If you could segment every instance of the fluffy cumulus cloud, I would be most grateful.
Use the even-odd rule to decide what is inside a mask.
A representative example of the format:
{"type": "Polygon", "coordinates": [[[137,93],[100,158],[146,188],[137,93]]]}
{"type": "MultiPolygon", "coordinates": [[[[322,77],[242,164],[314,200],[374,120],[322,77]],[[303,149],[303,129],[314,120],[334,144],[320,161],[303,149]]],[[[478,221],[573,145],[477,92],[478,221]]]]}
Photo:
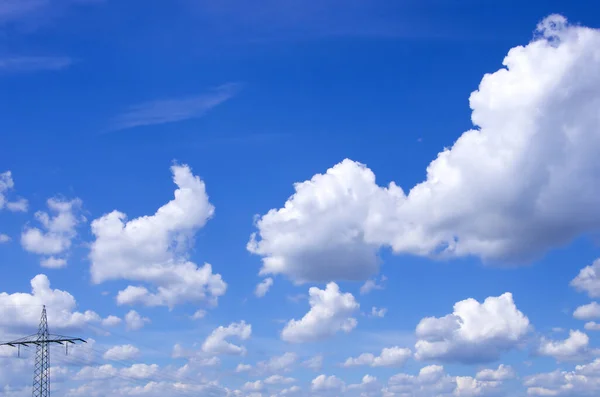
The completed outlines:
{"type": "Polygon", "coordinates": [[[329,376],[322,374],[312,380],[311,385],[311,390],[315,392],[321,392],[325,391],[330,392],[343,392],[346,388],[345,382],[339,378],[333,375],[329,376]]]}
{"type": "Polygon", "coordinates": [[[374,367],[385,366],[402,366],[412,355],[412,351],[407,348],[401,348],[396,346],[389,348],[383,348],[379,356],[376,356],[371,353],[364,353],[355,358],[349,358],[344,362],[343,366],[348,367],[353,366],[366,365],[374,367]]]}
{"type": "Polygon", "coordinates": [[[27,211],[28,205],[28,201],[22,198],[17,198],[13,201],[9,200],[7,197],[10,191],[14,190],[14,182],[11,171],[8,171],[0,173],[0,210],[7,209],[14,212],[18,211],[23,212],[27,211]]]}
{"type": "Polygon", "coordinates": [[[150,322],[150,319],[141,315],[135,310],[130,310],[125,316],[126,329],[134,331],[143,328],[146,324],[150,322]]]}
{"type": "Polygon", "coordinates": [[[121,345],[115,346],[111,348],[104,353],[103,358],[107,360],[131,360],[136,358],[140,355],[140,350],[136,347],[132,345],[128,344],[126,345],[121,345]]]}
{"type": "Polygon", "coordinates": [[[500,364],[497,369],[484,369],[480,371],[476,374],[476,379],[482,381],[503,381],[508,380],[513,378],[517,375],[514,370],[511,366],[500,364]]]}
{"type": "Polygon", "coordinates": [[[102,320],[99,315],[93,311],[80,312],[76,310],[77,306],[76,300],[69,292],[51,288],[49,279],[46,275],[40,274],[31,279],[31,293],[0,293],[0,340],[7,339],[7,336],[12,336],[16,333],[32,334],[31,330],[36,329],[39,324],[43,304],[47,306],[47,316],[51,329],[56,331],[63,330],[78,329],[90,323],[98,323],[102,320]]]}
{"type": "Polygon", "coordinates": [[[527,394],[531,396],[543,396],[578,397],[597,396],[600,392],[600,359],[597,359],[589,364],[577,365],[573,371],[562,371],[558,370],[547,373],[540,373],[535,375],[529,376],[524,379],[524,385],[527,389],[527,394]]]}
{"type": "Polygon", "coordinates": [[[255,289],[255,295],[260,298],[260,297],[264,297],[269,290],[273,284],[273,279],[269,277],[268,277],[258,284],[255,289]]]}
{"type": "Polygon", "coordinates": [[[377,396],[381,396],[381,385],[376,377],[367,374],[362,378],[361,383],[348,385],[347,389],[350,391],[355,391],[359,392],[361,397],[377,396]]]}
{"type": "Polygon", "coordinates": [[[415,357],[420,360],[437,360],[449,362],[484,362],[496,360],[502,352],[517,347],[524,339],[530,329],[529,319],[517,309],[510,292],[497,297],[488,297],[482,304],[472,298],[455,303],[453,313],[440,318],[428,317],[421,320],[416,329],[418,340],[415,346],[416,351],[415,357]]]}
{"type": "Polygon", "coordinates": [[[52,198],[47,200],[47,205],[50,212],[41,211],[35,212],[35,218],[40,224],[42,228],[32,227],[26,227],[21,236],[21,244],[25,250],[34,253],[44,256],[41,262],[41,266],[49,268],[60,268],[66,266],[67,262],[65,257],[72,244],[73,239],[77,236],[76,228],[80,223],[85,221],[85,218],[79,214],[81,210],[82,202],[80,199],[67,200],[59,198],[52,198]]]}
{"type": "Polygon", "coordinates": [[[388,384],[384,390],[385,395],[389,395],[393,396],[398,395],[425,396],[450,394],[456,387],[456,383],[453,378],[446,374],[442,366],[433,365],[422,368],[417,375],[412,375],[401,373],[394,375],[388,380],[388,384]]]}
{"type": "Polygon", "coordinates": [[[451,148],[445,149],[428,165],[426,179],[406,192],[393,182],[384,187],[377,184],[374,172],[365,165],[347,159],[306,181],[295,184],[295,192],[281,208],[271,210],[256,221],[257,231],[250,240],[247,249],[263,258],[262,274],[282,274],[298,282],[346,279],[365,279],[378,270],[378,249],[390,246],[394,252],[430,256],[455,257],[474,255],[486,260],[520,262],[534,258],[580,235],[600,229],[600,207],[596,204],[600,190],[600,159],[595,151],[600,145],[600,121],[597,116],[600,99],[600,31],[568,24],[563,16],[553,15],[539,23],[535,39],[527,45],[512,48],[503,60],[503,68],[482,78],[478,89],[469,96],[474,128],[463,133],[451,148]]]}
{"type": "Polygon", "coordinates": [[[113,315],[109,315],[108,317],[102,320],[102,326],[107,327],[113,327],[119,325],[122,321],[122,319],[118,317],[113,315]]]}
{"type": "Polygon", "coordinates": [[[591,319],[600,318],[600,305],[596,302],[590,302],[592,303],[580,306],[574,311],[573,316],[578,319],[583,320],[587,320],[591,319]]]}
{"type": "Polygon", "coordinates": [[[588,335],[580,331],[575,330],[571,330],[568,339],[556,341],[542,338],[539,346],[536,352],[540,355],[553,357],[559,361],[574,361],[587,359],[592,355],[596,355],[600,354],[598,350],[590,347],[590,343],[588,335]]]}
{"type": "Polygon", "coordinates": [[[329,283],[324,290],[314,287],[309,288],[309,302],[311,309],[299,320],[292,319],[288,322],[281,333],[281,338],[285,341],[294,343],[309,342],[318,340],[333,336],[339,332],[343,332],[348,333],[357,326],[357,319],[351,316],[359,309],[359,305],[352,294],[348,293],[342,293],[336,283],[329,283]]]}
{"type": "Polygon", "coordinates": [[[585,323],[584,328],[589,331],[600,331],[600,323],[594,322],[595,321],[592,321],[585,323]]]}
{"type": "Polygon", "coordinates": [[[597,259],[590,265],[583,268],[579,273],[571,282],[571,286],[578,290],[578,291],[585,292],[592,298],[600,297],[600,259],[597,259]]]}
{"type": "Polygon", "coordinates": [[[246,348],[243,346],[239,346],[227,341],[227,338],[236,337],[242,340],[246,340],[250,338],[252,331],[251,325],[242,321],[238,323],[232,323],[226,327],[220,326],[217,328],[207,337],[202,346],[202,350],[203,352],[215,355],[223,354],[236,355],[246,355],[246,348]]]}
{"type": "Polygon", "coordinates": [[[463,397],[468,397],[492,395],[497,395],[498,391],[502,390],[503,381],[513,378],[515,373],[507,374],[507,367],[500,366],[497,370],[483,370],[479,373],[486,372],[485,380],[480,377],[458,376],[454,377],[447,374],[442,366],[436,365],[431,365],[421,369],[417,375],[413,375],[401,373],[391,377],[382,391],[383,396],[388,397],[396,396],[401,397],[407,396],[416,397],[444,396],[463,397]]]}
{"type": "Polygon", "coordinates": [[[158,209],[155,214],[134,219],[128,221],[125,213],[114,211],[92,221],[92,232],[95,237],[90,254],[92,279],[94,283],[120,279],[143,283],[144,285],[129,286],[118,293],[117,300],[118,304],[143,304],[149,306],[172,306],[191,301],[205,301],[210,304],[216,304],[218,298],[226,292],[226,284],[219,274],[214,274],[210,264],[199,266],[188,260],[189,250],[193,243],[195,233],[213,216],[214,208],[208,199],[204,182],[185,165],[175,165],[171,167],[174,182],[177,186],[172,200],[158,209]]]}

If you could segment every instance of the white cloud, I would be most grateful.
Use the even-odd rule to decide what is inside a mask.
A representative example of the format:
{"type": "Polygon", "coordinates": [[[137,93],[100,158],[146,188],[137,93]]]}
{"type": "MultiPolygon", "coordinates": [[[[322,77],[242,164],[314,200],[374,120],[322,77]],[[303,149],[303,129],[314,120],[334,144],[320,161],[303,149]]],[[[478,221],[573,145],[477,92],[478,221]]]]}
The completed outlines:
{"type": "Polygon", "coordinates": [[[24,198],[19,198],[15,201],[9,201],[6,196],[8,192],[12,191],[14,188],[14,182],[11,171],[7,171],[0,174],[0,210],[6,208],[10,211],[16,212],[18,211],[23,212],[27,211],[28,203],[24,198]]]}
{"type": "Polygon", "coordinates": [[[62,258],[57,258],[52,256],[41,260],[40,265],[43,267],[52,269],[56,269],[66,267],[67,263],[66,259],[62,258]]]}
{"type": "Polygon", "coordinates": [[[264,380],[265,385],[266,384],[272,385],[287,384],[292,383],[296,381],[296,379],[290,377],[286,377],[279,375],[272,375],[264,380]]]}
{"type": "Polygon", "coordinates": [[[356,390],[360,392],[360,397],[377,396],[381,396],[381,386],[376,377],[366,374],[362,379],[360,384],[352,384],[348,386],[348,390],[356,390]]]}
{"type": "Polygon", "coordinates": [[[600,323],[597,323],[593,321],[589,322],[587,322],[584,326],[585,329],[589,331],[600,331],[600,323]]]}
{"type": "Polygon", "coordinates": [[[243,387],[244,390],[251,391],[261,391],[264,387],[264,385],[262,381],[258,380],[257,381],[251,382],[246,382],[243,387]]]}
{"type": "Polygon", "coordinates": [[[236,372],[240,373],[241,372],[246,372],[251,370],[252,368],[252,366],[247,364],[239,363],[236,368],[236,372]]]}
{"type": "Polygon", "coordinates": [[[490,369],[484,369],[480,371],[476,374],[476,379],[482,381],[504,381],[509,379],[513,379],[516,375],[514,369],[510,366],[501,364],[496,370],[490,369]]]}
{"type": "Polygon", "coordinates": [[[405,394],[413,396],[427,396],[441,394],[441,395],[452,392],[455,388],[455,381],[445,373],[442,366],[434,365],[422,368],[416,376],[402,373],[396,374],[389,379],[386,391],[400,395],[405,394]]]}
{"type": "Polygon", "coordinates": [[[323,356],[321,355],[317,355],[315,356],[310,358],[302,362],[302,365],[314,371],[320,371],[323,365],[323,356]]]}
{"type": "Polygon", "coordinates": [[[107,360],[131,360],[136,358],[140,355],[140,350],[136,347],[132,345],[128,344],[126,345],[122,345],[114,346],[108,350],[103,354],[103,358],[107,360]]]}
{"type": "Polygon", "coordinates": [[[361,295],[365,295],[369,293],[374,290],[380,290],[384,289],[384,287],[383,283],[387,280],[386,276],[382,275],[380,281],[379,285],[376,280],[372,279],[367,280],[361,287],[360,289],[360,293],[361,295]]]}
{"type": "Polygon", "coordinates": [[[190,362],[196,365],[203,367],[213,367],[217,366],[221,364],[221,360],[217,357],[216,356],[210,357],[203,357],[199,355],[196,356],[191,358],[190,362]]]}
{"type": "Polygon", "coordinates": [[[264,297],[269,290],[270,288],[273,284],[273,279],[269,277],[265,279],[256,286],[255,291],[255,295],[258,297],[264,297]]]}
{"type": "Polygon", "coordinates": [[[383,318],[387,312],[387,310],[386,308],[382,308],[372,307],[371,314],[370,312],[371,317],[376,317],[383,318]]]}
{"type": "Polygon", "coordinates": [[[296,385],[289,388],[282,389],[279,393],[280,396],[297,395],[301,392],[302,389],[298,386],[296,385]]]}
{"type": "Polygon", "coordinates": [[[0,244],[5,243],[7,243],[11,241],[12,240],[10,236],[6,235],[7,234],[0,233],[0,244]]]}
{"type": "Polygon", "coordinates": [[[49,198],[46,203],[51,213],[41,211],[35,212],[35,217],[42,226],[42,229],[35,227],[26,227],[21,236],[21,244],[26,251],[46,256],[41,262],[41,266],[49,268],[60,268],[66,266],[66,259],[57,257],[55,255],[65,255],[71,247],[73,239],[77,236],[76,227],[86,219],[78,213],[81,211],[82,202],[80,199],[66,200],[59,198],[49,198]]]}
{"type": "Polygon", "coordinates": [[[149,364],[134,364],[129,367],[121,368],[116,368],[108,363],[104,365],[96,366],[85,366],[75,374],[74,379],[77,380],[107,380],[117,377],[121,378],[122,377],[138,380],[148,379],[156,375],[159,369],[159,366],[155,364],[147,365],[149,364]]]}
{"type": "Polygon", "coordinates": [[[389,348],[384,348],[379,356],[376,356],[370,353],[364,353],[355,358],[349,358],[344,362],[343,366],[347,367],[365,365],[374,367],[383,366],[387,367],[396,366],[402,366],[412,355],[412,351],[407,348],[401,348],[396,346],[389,348]]]}
{"type": "Polygon", "coordinates": [[[227,327],[220,326],[217,328],[207,337],[202,346],[202,351],[206,353],[217,355],[223,354],[236,355],[246,355],[246,347],[235,345],[227,341],[226,338],[231,337],[236,337],[242,340],[246,340],[250,338],[252,331],[251,325],[242,321],[238,323],[232,323],[227,327]]]}
{"type": "Polygon", "coordinates": [[[74,377],[75,380],[103,380],[112,378],[118,375],[118,370],[110,364],[104,364],[106,365],[94,366],[86,366],[80,369],[74,377]]]}
{"type": "Polygon", "coordinates": [[[207,314],[205,310],[199,309],[192,315],[192,319],[194,320],[198,320],[204,318],[206,315],[207,314]]]}
{"type": "Polygon", "coordinates": [[[558,341],[549,340],[545,338],[542,338],[537,351],[538,355],[554,357],[557,361],[572,361],[585,359],[589,358],[591,354],[598,354],[595,350],[590,348],[588,335],[580,331],[575,330],[571,330],[567,339],[558,341]]]}
{"type": "Polygon", "coordinates": [[[194,368],[198,366],[203,367],[209,367],[216,366],[220,365],[221,361],[218,357],[211,354],[206,354],[202,351],[188,350],[183,347],[179,344],[175,344],[173,350],[171,357],[176,359],[179,358],[189,358],[186,369],[194,368]]]}
{"type": "Polygon", "coordinates": [[[202,227],[213,214],[214,208],[209,202],[204,183],[199,177],[193,175],[189,167],[184,165],[173,165],[171,169],[174,181],[178,187],[174,194],[174,199],[157,210],[154,215],[140,217],[127,222],[125,213],[114,211],[97,219],[92,222],[92,232],[96,239],[92,244],[90,256],[92,281],[97,284],[110,280],[122,279],[140,282],[155,286],[157,291],[151,291],[145,286],[129,286],[118,294],[117,299],[118,304],[144,304],[148,306],[167,306],[171,307],[184,302],[207,301],[211,304],[216,304],[218,298],[226,292],[226,284],[219,274],[213,274],[211,264],[206,264],[201,267],[187,260],[195,232],[202,227]]]}
{"type": "Polygon", "coordinates": [[[527,387],[527,395],[540,396],[597,396],[600,391],[600,359],[597,359],[589,364],[581,365],[577,365],[573,371],[555,371],[547,373],[542,373],[526,377],[523,384],[527,387]]]}
{"type": "Polygon", "coordinates": [[[498,297],[488,297],[482,304],[472,298],[457,302],[454,306],[454,312],[441,318],[429,317],[422,319],[416,329],[418,340],[415,346],[416,351],[415,357],[420,360],[437,360],[449,362],[484,362],[496,360],[501,352],[517,347],[524,339],[530,328],[529,320],[523,313],[518,310],[510,293],[506,293],[498,297]]]}
{"type": "Polygon", "coordinates": [[[108,317],[102,320],[102,325],[106,327],[113,327],[119,325],[122,321],[120,318],[113,315],[109,315],[108,317]]]}
{"type": "Polygon", "coordinates": [[[95,312],[91,311],[80,312],[76,311],[77,305],[76,300],[69,292],[57,289],[51,289],[49,280],[46,275],[40,274],[31,279],[31,293],[19,293],[9,294],[4,292],[0,294],[0,340],[6,339],[1,334],[23,333],[36,329],[39,324],[43,304],[47,306],[47,316],[51,329],[58,330],[78,329],[89,323],[100,322],[100,317],[95,312]]]}
{"type": "Polygon", "coordinates": [[[386,187],[378,186],[373,172],[364,165],[347,159],[307,181],[294,184],[295,192],[281,208],[271,210],[256,221],[257,233],[249,240],[248,249],[263,258],[262,274],[282,274],[297,282],[350,279],[362,281],[378,271],[378,249],[390,246],[394,252],[439,257],[477,256],[485,260],[519,262],[527,261],[600,227],[600,207],[596,204],[600,191],[600,158],[593,148],[600,147],[600,121],[597,117],[597,105],[600,101],[600,56],[600,31],[567,24],[563,17],[552,15],[539,25],[535,40],[526,45],[512,48],[503,61],[504,68],[483,77],[478,89],[469,96],[474,129],[464,132],[450,148],[443,151],[427,166],[427,179],[406,192],[392,182],[386,187]]]}
{"type": "Polygon", "coordinates": [[[582,320],[588,320],[598,318],[600,318],[600,305],[596,302],[592,302],[589,304],[583,305],[579,307],[575,310],[573,314],[574,318],[582,320]]]}
{"type": "Polygon", "coordinates": [[[467,376],[455,376],[456,388],[453,394],[458,397],[470,397],[481,396],[487,394],[490,390],[494,390],[498,384],[497,382],[493,381],[483,381],[467,376]]]}
{"type": "Polygon", "coordinates": [[[482,396],[495,391],[497,392],[502,383],[500,380],[491,381],[465,376],[453,377],[446,374],[443,367],[438,365],[431,365],[422,368],[416,376],[402,373],[392,376],[389,380],[387,385],[383,390],[383,396],[406,396],[417,397],[446,396],[465,397],[482,396]]]}
{"type": "Polygon", "coordinates": [[[364,353],[355,358],[350,357],[343,363],[344,367],[350,367],[360,365],[368,365],[372,367],[389,367],[402,366],[412,355],[412,351],[409,349],[401,348],[397,346],[382,349],[379,356],[369,353],[364,353]]]}
{"type": "Polygon", "coordinates": [[[311,389],[316,392],[321,391],[334,391],[341,392],[345,390],[345,382],[344,382],[336,376],[332,375],[328,377],[322,374],[312,380],[311,385],[311,389]]]}
{"type": "Polygon", "coordinates": [[[134,310],[130,310],[125,316],[125,322],[127,330],[138,330],[144,327],[145,323],[150,323],[150,319],[146,317],[142,317],[138,312],[134,310]]]}
{"type": "Polygon", "coordinates": [[[120,373],[124,376],[136,379],[147,379],[153,376],[157,373],[159,369],[158,365],[154,364],[149,365],[145,364],[134,364],[130,367],[121,369],[120,373]]]}
{"type": "Polygon", "coordinates": [[[296,362],[298,358],[297,354],[292,352],[287,352],[282,355],[272,357],[266,361],[262,361],[258,362],[256,366],[258,371],[270,373],[283,372],[290,370],[291,368],[296,362]]]}
{"type": "Polygon", "coordinates": [[[571,281],[570,285],[579,291],[586,292],[591,298],[595,298],[600,297],[600,259],[596,259],[591,265],[587,266],[581,270],[577,276],[571,281]]]}
{"type": "Polygon", "coordinates": [[[333,336],[338,332],[342,331],[348,333],[357,326],[357,320],[351,316],[359,309],[359,305],[352,294],[348,293],[341,293],[337,284],[333,283],[328,283],[325,290],[321,290],[316,287],[309,288],[309,302],[311,309],[306,313],[302,319],[298,320],[293,319],[289,321],[281,333],[281,338],[285,341],[295,343],[314,341],[333,336]]]}

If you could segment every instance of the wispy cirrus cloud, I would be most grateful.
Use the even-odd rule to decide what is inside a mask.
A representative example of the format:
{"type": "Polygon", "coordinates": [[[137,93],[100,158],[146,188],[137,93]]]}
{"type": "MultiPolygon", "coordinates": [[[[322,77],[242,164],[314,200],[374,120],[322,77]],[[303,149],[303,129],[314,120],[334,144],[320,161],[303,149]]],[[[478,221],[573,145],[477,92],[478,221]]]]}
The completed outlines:
{"type": "Polygon", "coordinates": [[[41,71],[55,71],[65,69],[74,63],[73,59],[69,57],[55,56],[14,56],[12,57],[0,57],[0,73],[21,73],[41,71]]]}
{"type": "Polygon", "coordinates": [[[114,118],[112,121],[110,130],[113,131],[127,129],[136,127],[169,123],[202,117],[209,110],[225,102],[235,96],[239,91],[242,86],[238,83],[227,83],[200,95],[162,100],[151,101],[132,106],[128,110],[114,118]]]}

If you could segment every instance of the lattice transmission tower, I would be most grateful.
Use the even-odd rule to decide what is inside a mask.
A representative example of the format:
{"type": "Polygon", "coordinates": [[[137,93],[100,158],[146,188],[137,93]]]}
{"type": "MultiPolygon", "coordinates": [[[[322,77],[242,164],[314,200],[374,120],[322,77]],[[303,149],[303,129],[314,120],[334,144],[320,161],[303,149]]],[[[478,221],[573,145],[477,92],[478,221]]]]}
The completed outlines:
{"type": "Polygon", "coordinates": [[[37,334],[32,335],[13,341],[5,343],[0,343],[0,346],[10,346],[18,349],[18,355],[20,358],[20,350],[21,346],[29,347],[31,345],[36,345],[36,353],[33,382],[32,397],[50,397],[50,357],[49,346],[53,343],[64,345],[66,354],[68,354],[68,345],[80,342],[86,343],[86,341],[80,338],[70,337],[59,335],[54,335],[49,333],[46,309],[44,304],[42,311],[40,322],[37,334]]]}

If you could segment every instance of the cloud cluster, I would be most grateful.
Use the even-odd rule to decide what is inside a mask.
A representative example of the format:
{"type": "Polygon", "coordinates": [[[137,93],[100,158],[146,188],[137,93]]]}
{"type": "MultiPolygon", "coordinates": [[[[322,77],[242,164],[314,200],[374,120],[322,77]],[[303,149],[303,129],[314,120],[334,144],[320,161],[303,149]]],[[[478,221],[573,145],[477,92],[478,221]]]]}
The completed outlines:
{"type": "Polygon", "coordinates": [[[52,198],[47,200],[47,206],[52,214],[42,211],[35,212],[35,217],[41,225],[43,229],[32,227],[27,227],[23,232],[21,236],[21,244],[26,251],[46,256],[41,261],[42,266],[48,268],[61,268],[67,266],[66,255],[71,246],[73,240],[77,235],[76,229],[79,224],[85,221],[85,218],[79,214],[81,210],[82,202],[80,199],[66,200],[59,198],[52,198]]]}
{"type": "Polygon", "coordinates": [[[437,360],[449,362],[488,362],[496,360],[502,352],[517,347],[521,344],[531,327],[528,318],[517,309],[510,292],[497,297],[488,297],[482,304],[471,298],[455,303],[453,313],[440,318],[428,317],[421,320],[416,329],[416,333],[418,340],[415,346],[415,357],[420,360],[437,360]]]}
{"type": "Polygon", "coordinates": [[[391,247],[394,252],[437,257],[477,256],[485,260],[519,262],[532,259],[581,235],[600,229],[600,207],[596,204],[600,191],[600,161],[595,148],[600,147],[600,121],[596,115],[600,103],[600,31],[568,24],[564,17],[552,14],[538,25],[536,39],[527,45],[511,48],[503,62],[504,67],[483,77],[478,89],[469,96],[474,128],[463,133],[451,148],[445,149],[427,166],[427,179],[406,192],[393,182],[384,187],[378,185],[373,171],[363,164],[347,159],[306,181],[294,184],[295,192],[281,208],[271,210],[256,221],[257,231],[248,242],[248,250],[262,257],[263,265],[260,274],[282,274],[297,282],[365,279],[378,271],[378,252],[381,247],[391,247]]]}
{"type": "Polygon", "coordinates": [[[600,359],[597,359],[590,363],[582,365],[577,365],[573,371],[561,371],[557,370],[549,373],[542,373],[526,377],[523,384],[527,387],[527,394],[531,396],[591,396],[596,396],[600,391],[600,359]]]}
{"type": "Polygon", "coordinates": [[[462,376],[458,376],[454,377],[447,374],[442,366],[436,365],[432,365],[422,368],[417,375],[411,375],[402,373],[392,376],[382,391],[382,395],[386,397],[401,396],[423,397],[436,396],[471,397],[489,395],[493,393],[497,393],[500,389],[504,381],[514,378],[515,374],[511,367],[501,365],[497,370],[486,369],[479,372],[476,377],[462,376]]]}
{"type": "Polygon", "coordinates": [[[286,325],[281,333],[281,338],[285,341],[294,343],[309,342],[318,340],[332,336],[341,331],[347,333],[356,327],[357,321],[352,315],[359,309],[359,305],[352,294],[340,292],[338,285],[334,283],[329,283],[324,290],[314,287],[309,288],[309,298],[310,310],[299,320],[292,319],[286,325]]]}
{"type": "Polygon", "coordinates": [[[127,221],[126,215],[116,210],[95,220],[91,224],[95,240],[92,244],[90,255],[92,281],[97,284],[110,280],[122,279],[140,282],[147,285],[129,286],[117,294],[118,304],[142,304],[148,306],[166,306],[171,307],[184,302],[206,301],[210,304],[216,304],[218,298],[224,294],[227,286],[219,274],[214,274],[210,263],[200,267],[187,259],[196,232],[212,217],[214,209],[207,196],[204,182],[192,173],[187,165],[173,165],[171,169],[177,189],[172,200],[158,209],[154,215],[144,216],[127,221]],[[151,291],[148,286],[154,286],[157,290],[151,291]]]}

